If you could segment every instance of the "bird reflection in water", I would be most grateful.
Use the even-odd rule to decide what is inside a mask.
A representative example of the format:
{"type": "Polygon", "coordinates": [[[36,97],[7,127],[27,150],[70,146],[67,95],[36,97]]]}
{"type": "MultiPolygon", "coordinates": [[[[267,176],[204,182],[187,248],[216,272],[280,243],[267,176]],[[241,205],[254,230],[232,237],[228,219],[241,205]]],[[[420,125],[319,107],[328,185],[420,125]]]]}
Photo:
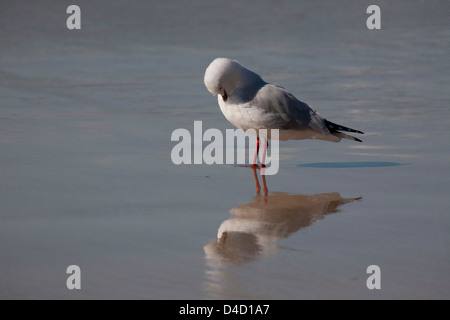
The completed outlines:
{"type": "Polygon", "coordinates": [[[265,175],[261,175],[262,187],[259,181],[256,169],[252,168],[256,186],[256,195],[250,203],[233,208],[230,212],[234,217],[226,220],[220,225],[217,237],[204,247],[207,262],[211,267],[230,264],[239,264],[258,259],[273,254],[277,248],[276,244],[279,239],[288,237],[302,228],[308,227],[328,214],[337,213],[340,205],[362,198],[342,198],[338,192],[311,195],[293,194],[282,192],[273,192],[269,193],[266,182],[265,175]]]}

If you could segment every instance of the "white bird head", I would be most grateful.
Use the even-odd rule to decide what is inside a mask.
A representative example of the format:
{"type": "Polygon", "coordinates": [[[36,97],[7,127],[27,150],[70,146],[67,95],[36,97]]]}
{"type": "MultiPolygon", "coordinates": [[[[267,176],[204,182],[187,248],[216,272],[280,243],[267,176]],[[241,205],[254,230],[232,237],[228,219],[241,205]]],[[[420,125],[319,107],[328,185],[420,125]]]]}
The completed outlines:
{"type": "Polygon", "coordinates": [[[206,70],[204,80],[205,85],[209,92],[214,95],[220,94],[225,102],[230,97],[236,89],[247,85],[251,85],[262,81],[261,77],[253,72],[245,68],[235,60],[224,58],[217,58],[212,61],[206,70]]]}

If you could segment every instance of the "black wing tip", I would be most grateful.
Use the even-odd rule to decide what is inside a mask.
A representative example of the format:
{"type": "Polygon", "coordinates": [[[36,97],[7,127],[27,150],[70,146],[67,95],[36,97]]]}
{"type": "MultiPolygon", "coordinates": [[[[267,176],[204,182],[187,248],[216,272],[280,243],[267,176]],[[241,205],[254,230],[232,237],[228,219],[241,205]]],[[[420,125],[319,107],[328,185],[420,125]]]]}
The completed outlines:
{"type": "MultiPolygon", "coordinates": [[[[361,134],[364,134],[364,132],[354,129],[349,128],[332,122],[325,119],[324,119],[326,127],[331,131],[329,132],[336,132],[343,131],[361,134]]],[[[356,137],[355,139],[357,139],[356,137]]]]}

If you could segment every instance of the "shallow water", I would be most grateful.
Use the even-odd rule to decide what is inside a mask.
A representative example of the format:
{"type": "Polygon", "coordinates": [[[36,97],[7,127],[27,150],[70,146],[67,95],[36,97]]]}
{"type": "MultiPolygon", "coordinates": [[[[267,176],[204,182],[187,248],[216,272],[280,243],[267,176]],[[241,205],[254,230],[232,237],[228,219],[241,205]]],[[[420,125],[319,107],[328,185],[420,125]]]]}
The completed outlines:
{"type": "Polygon", "coordinates": [[[58,298],[229,299],[348,299],[421,299],[450,298],[449,180],[450,148],[448,12],[450,7],[447,1],[378,1],[382,11],[382,30],[369,31],[366,27],[368,1],[327,1],[242,2],[201,1],[152,3],[138,0],[131,6],[118,1],[76,1],[82,11],[82,31],[68,31],[65,25],[67,2],[42,1],[24,4],[16,1],[3,1],[0,19],[0,299],[58,298]],[[215,56],[234,58],[262,75],[265,80],[282,85],[330,120],[365,132],[363,145],[352,142],[295,141],[281,142],[279,173],[264,180],[250,168],[227,165],[173,165],[170,159],[172,130],[180,127],[193,131],[193,121],[201,119],[205,128],[231,128],[220,112],[215,98],[206,91],[202,81],[205,68],[215,56]],[[80,265],[82,290],[66,289],[67,265],[80,265]],[[367,266],[378,265],[381,270],[381,290],[367,290],[367,266]]]}

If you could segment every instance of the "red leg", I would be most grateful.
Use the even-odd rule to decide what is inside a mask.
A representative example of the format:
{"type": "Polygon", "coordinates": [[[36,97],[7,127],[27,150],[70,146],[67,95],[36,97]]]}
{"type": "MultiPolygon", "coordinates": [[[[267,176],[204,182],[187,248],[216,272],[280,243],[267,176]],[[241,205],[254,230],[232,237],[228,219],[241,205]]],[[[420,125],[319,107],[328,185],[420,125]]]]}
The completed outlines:
{"type": "Polygon", "coordinates": [[[258,167],[257,166],[257,157],[259,153],[259,145],[260,147],[259,137],[257,137],[256,149],[255,152],[253,162],[251,167],[254,168],[258,167]]]}
{"type": "Polygon", "coordinates": [[[269,144],[267,138],[266,140],[263,147],[263,153],[261,161],[261,166],[259,167],[264,168],[266,167],[264,163],[265,161],[265,159],[267,148],[269,144]]]}

